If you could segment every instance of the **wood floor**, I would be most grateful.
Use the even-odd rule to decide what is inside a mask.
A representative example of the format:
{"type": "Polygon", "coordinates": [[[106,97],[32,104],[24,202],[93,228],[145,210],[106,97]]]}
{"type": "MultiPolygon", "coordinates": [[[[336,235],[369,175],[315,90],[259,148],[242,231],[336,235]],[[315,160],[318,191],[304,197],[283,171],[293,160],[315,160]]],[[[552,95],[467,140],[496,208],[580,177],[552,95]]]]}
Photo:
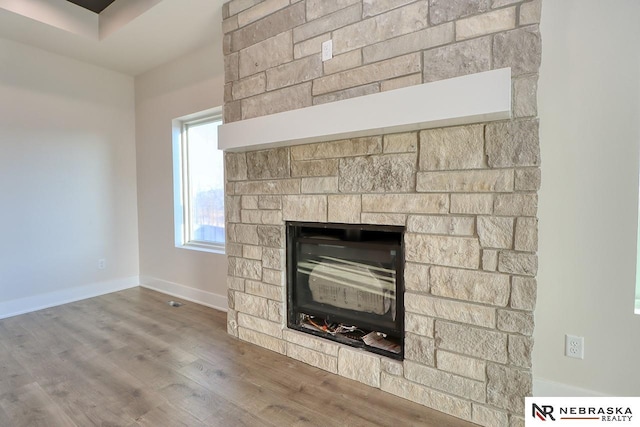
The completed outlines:
{"type": "Polygon", "coordinates": [[[136,288],[11,318],[0,320],[0,427],[37,426],[318,426],[468,426],[472,425],[356,382],[336,376],[261,348],[235,340],[226,334],[225,313],[191,303],[178,308],[168,307],[167,302],[171,297],[141,288],[136,288]]]}

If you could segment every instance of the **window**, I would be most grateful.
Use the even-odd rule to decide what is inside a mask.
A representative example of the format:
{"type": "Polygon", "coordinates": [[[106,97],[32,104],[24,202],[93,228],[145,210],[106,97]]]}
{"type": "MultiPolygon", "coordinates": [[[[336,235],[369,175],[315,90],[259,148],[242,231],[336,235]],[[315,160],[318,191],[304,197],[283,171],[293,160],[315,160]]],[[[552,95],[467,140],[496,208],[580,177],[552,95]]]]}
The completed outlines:
{"type": "Polygon", "coordinates": [[[224,209],[224,169],[223,152],[219,150],[217,141],[218,127],[223,122],[218,108],[213,113],[185,117],[174,121],[174,144],[173,148],[174,166],[174,192],[175,242],[177,247],[216,252],[224,252],[225,236],[224,209]]]}

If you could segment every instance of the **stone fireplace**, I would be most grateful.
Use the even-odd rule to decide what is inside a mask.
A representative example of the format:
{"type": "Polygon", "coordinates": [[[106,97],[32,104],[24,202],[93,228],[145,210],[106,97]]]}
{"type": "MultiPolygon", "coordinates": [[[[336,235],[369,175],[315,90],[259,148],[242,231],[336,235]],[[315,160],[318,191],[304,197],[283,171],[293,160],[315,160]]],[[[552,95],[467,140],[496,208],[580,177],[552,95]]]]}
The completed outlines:
{"type": "MultiPolygon", "coordinates": [[[[238,338],[463,419],[489,426],[524,426],[524,396],[531,395],[531,357],[537,270],[537,193],[540,183],[538,127],[535,98],[539,57],[539,1],[363,2],[327,2],[307,0],[278,8],[270,1],[231,1],[225,5],[226,124],[260,128],[263,119],[331,101],[338,110],[343,99],[509,66],[510,118],[503,120],[479,115],[472,120],[400,127],[386,126],[353,136],[269,143],[249,143],[225,152],[229,307],[228,331],[238,338]],[[286,222],[404,226],[404,361],[368,352],[287,327],[286,222]],[[320,42],[333,39],[335,58],[323,64],[320,60],[320,42]],[[378,28],[373,34],[363,29],[371,24],[378,28]]],[[[443,96],[424,101],[447,103],[443,96]]]]}

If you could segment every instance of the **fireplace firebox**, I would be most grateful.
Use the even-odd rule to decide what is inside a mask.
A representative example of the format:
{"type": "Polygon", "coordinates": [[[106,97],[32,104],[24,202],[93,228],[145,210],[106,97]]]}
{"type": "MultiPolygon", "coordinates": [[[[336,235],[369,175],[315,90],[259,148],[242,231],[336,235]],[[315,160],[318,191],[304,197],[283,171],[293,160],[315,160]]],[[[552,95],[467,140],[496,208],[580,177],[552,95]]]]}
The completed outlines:
{"type": "Polygon", "coordinates": [[[287,313],[288,327],[397,359],[403,360],[403,340],[404,336],[403,271],[404,262],[403,227],[323,223],[287,222],[287,313]]]}

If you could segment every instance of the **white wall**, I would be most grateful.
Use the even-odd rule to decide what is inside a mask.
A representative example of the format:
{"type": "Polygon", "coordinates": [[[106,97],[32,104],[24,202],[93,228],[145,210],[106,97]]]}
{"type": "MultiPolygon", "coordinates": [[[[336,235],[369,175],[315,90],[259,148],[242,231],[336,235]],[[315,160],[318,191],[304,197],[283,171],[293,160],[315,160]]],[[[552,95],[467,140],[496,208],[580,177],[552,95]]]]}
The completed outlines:
{"type": "Polygon", "coordinates": [[[172,153],[172,120],[190,114],[222,105],[224,84],[221,46],[205,47],[135,78],[136,106],[136,132],[138,183],[138,202],[140,233],[140,266],[143,284],[149,287],[215,307],[227,309],[226,268],[226,256],[178,248],[174,244],[172,153]]]}
{"type": "Polygon", "coordinates": [[[133,78],[0,38],[0,317],[27,311],[138,284],[138,261],[133,78]],[[106,258],[106,269],[98,270],[99,258],[106,258]]]}
{"type": "Polygon", "coordinates": [[[578,392],[581,387],[585,393],[640,396],[640,316],[633,314],[635,280],[640,128],[638,124],[640,116],[640,24],[640,3],[636,0],[544,0],[541,26],[543,53],[539,87],[539,113],[541,126],[542,182],[539,207],[540,233],[538,292],[533,370],[538,383],[557,382],[560,388],[538,387],[536,393],[578,392]],[[570,359],[564,356],[564,337],[566,333],[585,337],[585,360],[570,359]]]}

